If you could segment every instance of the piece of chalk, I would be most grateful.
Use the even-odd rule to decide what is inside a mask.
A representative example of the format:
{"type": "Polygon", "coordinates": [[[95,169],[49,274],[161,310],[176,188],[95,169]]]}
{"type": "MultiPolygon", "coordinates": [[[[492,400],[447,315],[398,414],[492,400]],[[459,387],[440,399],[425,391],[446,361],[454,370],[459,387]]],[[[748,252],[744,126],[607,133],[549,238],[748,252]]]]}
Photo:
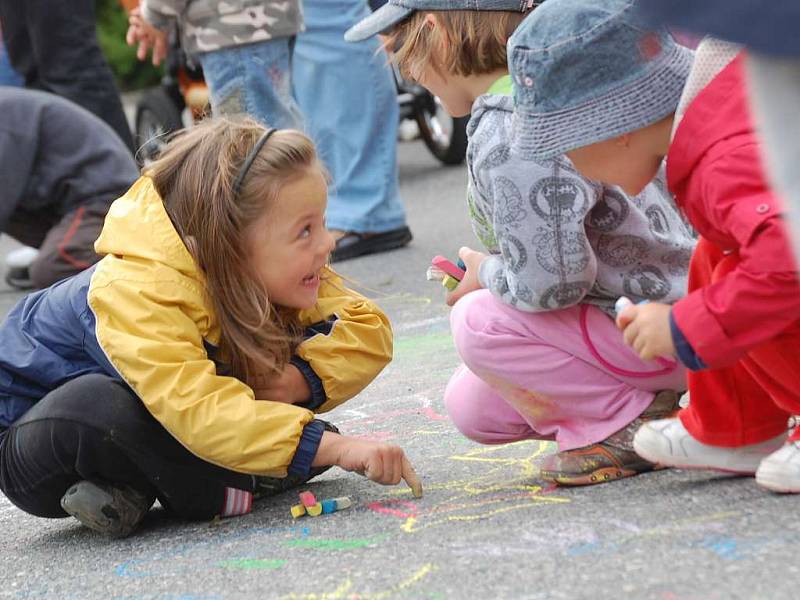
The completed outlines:
{"type": "Polygon", "coordinates": [[[299,494],[300,500],[303,506],[307,508],[312,507],[317,504],[317,500],[312,492],[308,491],[304,491],[299,494]]]}
{"type": "Polygon", "coordinates": [[[463,279],[465,275],[465,269],[461,268],[444,257],[443,256],[437,255],[432,259],[431,264],[441,270],[459,280],[463,279]]]}
{"type": "Polygon", "coordinates": [[[442,271],[436,267],[431,266],[427,269],[426,276],[427,281],[441,281],[446,274],[442,271]]]}
{"type": "Polygon", "coordinates": [[[293,518],[298,518],[306,514],[306,508],[301,504],[297,505],[291,506],[291,513],[293,518]]]}
{"type": "Polygon", "coordinates": [[[442,284],[448,291],[452,291],[456,289],[460,282],[449,274],[445,274],[444,278],[442,280],[442,284]]]}
{"type": "Polygon", "coordinates": [[[319,516],[322,512],[322,507],[321,503],[317,503],[312,506],[306,507],[307,514],[313,517],[319,516]]]}
{"type": "Polygon", "coordinates": [[[336,503],[336,510],[342,510],[352,507],[352,500],[348,497],[339,497],[332,500],[336,503]]]}
{"type": "Polygon", "coordinates": [[[623,295],[616,300],[615,305],[615,312],[618,314],[622,312],[626,307],[634,303],[628,298],[623,295]]]}
{"type": "Polygon", "coordinates": [[[326,499],[321,501],[322,509],[322,514],[329,514],[335,512],[337,509],[337,505],[335,499],[326,499]]]}

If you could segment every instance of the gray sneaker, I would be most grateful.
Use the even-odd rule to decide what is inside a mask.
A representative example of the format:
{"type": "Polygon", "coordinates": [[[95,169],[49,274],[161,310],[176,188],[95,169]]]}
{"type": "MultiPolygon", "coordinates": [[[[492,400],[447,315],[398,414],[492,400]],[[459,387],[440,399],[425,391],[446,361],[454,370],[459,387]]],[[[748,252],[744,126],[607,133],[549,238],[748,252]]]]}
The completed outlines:
{"type": "Polygon", "coordinates": [[[121,538],[130,535],[142,521],[155,501],[155,496],[146,495],[128,486],[115,487],[109,484],[83,480],[70,487],[61,499],[61,508],[88,528],[115,538],[121,538]]]}

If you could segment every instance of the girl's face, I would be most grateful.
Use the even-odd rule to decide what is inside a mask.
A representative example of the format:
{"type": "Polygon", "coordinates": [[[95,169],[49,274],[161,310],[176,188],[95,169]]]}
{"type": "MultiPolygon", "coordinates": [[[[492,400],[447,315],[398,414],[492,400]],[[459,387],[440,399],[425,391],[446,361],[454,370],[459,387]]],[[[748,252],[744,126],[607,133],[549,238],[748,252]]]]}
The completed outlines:
{"type": "Polygon", "coordinates": [[[259,279],[266,289],[272,304],[289,308],[306,309],[316,304],[320,282],[320,271],[326,264],[335,244],[334,238],[326,229],[324,216],[327,203],[327,185],[321,170],[312,168],[299,177],[288,182],[282,187],[273,205],[245,230],[245,243],[249,259],[259,279]]]}

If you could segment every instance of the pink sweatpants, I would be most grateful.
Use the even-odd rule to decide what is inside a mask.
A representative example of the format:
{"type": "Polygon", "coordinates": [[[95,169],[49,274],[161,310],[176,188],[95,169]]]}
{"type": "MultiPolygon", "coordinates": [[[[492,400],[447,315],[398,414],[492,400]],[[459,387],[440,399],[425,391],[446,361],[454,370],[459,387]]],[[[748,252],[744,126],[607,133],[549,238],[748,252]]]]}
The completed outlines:
{"type": "Polygon", "coordinates": [[[642,361],[624,342],[612,319],[596,307],[584,305],[543,313],[522,312],[500,301],[486,289],[469,294],[457,302],[451,313],[451,327],[456,347],[464,363],[451,378],[445,393],[445,403],[451,419],[465,436],[484,444],[498,444],[527,439],[547,439],[557,441],[562,451],[601,441],[628,425],[648,407],[657,391],[669,389],[680,391],[686,389],[686,371],[680,364],[642,361]]]}

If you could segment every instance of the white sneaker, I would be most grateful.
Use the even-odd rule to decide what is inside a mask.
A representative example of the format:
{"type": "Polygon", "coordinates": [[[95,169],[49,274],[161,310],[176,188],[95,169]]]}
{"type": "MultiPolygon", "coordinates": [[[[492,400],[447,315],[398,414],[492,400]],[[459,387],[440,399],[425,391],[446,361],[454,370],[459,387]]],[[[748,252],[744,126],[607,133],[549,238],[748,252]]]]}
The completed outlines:
{"type": "Polygon", "coordinates": [[[800,442],[794,441],[785,444],[782,448],[771,454],[762,460],[756,472],[756,483],[773,491],[785,493],[800,493],[800,442]]]}
{"type": "Polygon", "coordinates": [[[692,437],[678,418],[670,418],[651,421],[646,423],[637,431],[633,441],[634,450],[643,458],[651,462],[666,466],[691,469],[709,469],[740,474],[754,474],[764,458],[782,446],[787,438],[785,433],[764,442],[732,448],[712,446],[700,442],[692,437]]]}
{"type": "Polygon", "coordinates": [[[39,250],[28,246],[24,246],[11,251],[6,255],[5,260],[6,267],[10,269],[28,268],[32,262],[36,259],[39,253],[39,250]]]}

